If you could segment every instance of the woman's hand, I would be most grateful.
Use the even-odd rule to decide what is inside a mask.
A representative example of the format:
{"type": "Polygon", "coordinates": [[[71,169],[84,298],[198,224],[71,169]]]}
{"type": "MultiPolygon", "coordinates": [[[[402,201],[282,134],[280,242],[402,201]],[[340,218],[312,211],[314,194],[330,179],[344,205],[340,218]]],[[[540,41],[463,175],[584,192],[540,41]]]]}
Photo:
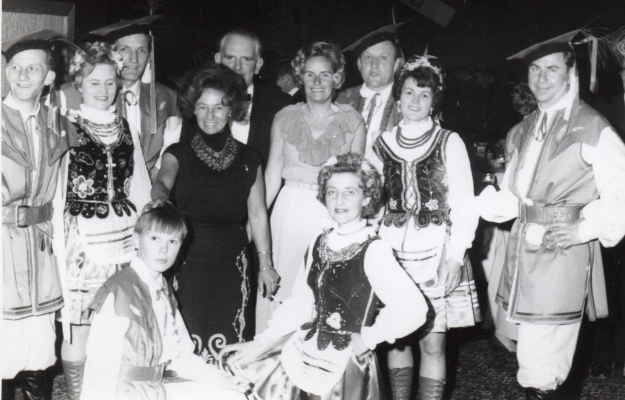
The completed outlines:
{"type": "Polygon", "coordinates": [[[462,264],[454,259],[450,259],[446,261],[446,268],[447,272],[445,289],[445,295],[449,295],[459,286],[462,274],[462,264]]]}
{"type": "Polygon", "coordinates": [[[166,203],[169,203],[169,199],[167,197],[163,196],[159,196],[159,197],[153,199],[145,205],[141,213],[143,214],[151,209],[158,207],[166,203]]]}
{"type": "Polygon", "coordinates": [[[557,246],[566,249],[572,246],[581,244],[582,242],[579,235],[579,226],[582,220],[581,219],[571,223],[553,223],[547,226],[547,230],[543,236],[543,245],[549,249],[555,249],[557,246]]]}
{"type": "Polygon", "coordinates": [[[238,375],[231,376],[229,375],[224,375],[220,385],[222,389],[233,390],[245,394],[250,392],[253,386],[251,382],[246,378],[242,376],[238,375]]]}
{"type": "Polygon", "coordinates": [[[351,336],[351,341],[350,343],[354,352],[356,356],[360,356],[364,354],[368,351],[370,351],[370,350],[366,345],[363,340],[361,334],[357,333],[352,333],[351,336]]]}
{"type": "Polygon", "coordinates": [[[262,266],[263,264],[261,260],[261,269],[259,273],[258,280],[259,280],[258,289],[263,297],[270,297],[278,291],[279,287],[280,277],[273,267],[271,261],[264,264],[267,266],[262,266]]]}

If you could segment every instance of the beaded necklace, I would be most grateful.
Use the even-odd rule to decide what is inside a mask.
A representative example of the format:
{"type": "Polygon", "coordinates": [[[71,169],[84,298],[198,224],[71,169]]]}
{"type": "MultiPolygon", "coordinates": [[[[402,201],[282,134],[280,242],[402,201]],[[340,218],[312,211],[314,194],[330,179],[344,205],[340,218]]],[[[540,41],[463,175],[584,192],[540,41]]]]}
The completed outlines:
{"type": "Polygon", "coordinates": [[[236,157],[239,148],[235,139],[230,134],[226,140],[226,143],[223,149],[218,152],[210,148],[203,140],[199,133],[196,133],[192,139],[191,146],[196,154],[200,159],[204,163],[209,167],[217,171],[221,171],[229,167],[236,157]]]}
{"type": "Polygon", "coordinates": [[[399,146],[405,149],[413,149],[418,147],[426,143],[432,137],[434,133],[437,125],[433,123],[431,128],[423,135],[419,137],[414,139],[405,137],[401,133],[401,126],[397,127],[396,135],[396,139],[399,146]]]}
{"type": "Polygon", "coordinates": [[[118,116],[111,122],[106,124],[101,124],[93,122],[78,115],[76,118],[76,123],[83,128],[88,135],[96,142],[108,148],[114,148],[120,141],[123,135],[120,134],[123,130],[122,118],[118,116]],[[102,142],[101,138],[107,138],[114,137],[118,136],[117,140],[111,144],[107,145],[102,142]]]}

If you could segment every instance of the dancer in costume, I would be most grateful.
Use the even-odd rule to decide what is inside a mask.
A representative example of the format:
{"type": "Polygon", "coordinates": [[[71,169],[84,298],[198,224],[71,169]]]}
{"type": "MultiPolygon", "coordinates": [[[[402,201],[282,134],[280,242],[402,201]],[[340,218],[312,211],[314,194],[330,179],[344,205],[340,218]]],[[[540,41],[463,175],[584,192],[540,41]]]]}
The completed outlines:
{"type": "MultiPolygon", "coordinates": [[[[435,316],[420,332],[418,336],[421,353],[421,364],[419,370],[419,398],[423,400],[441,399],[446,377],[445,350],[446,333],[449,328],[471,326],[480,318],[472,272],[466,253],[473,240],[479,217],[474,205],[473,183],[469,161],[465,146],[458,134],[441,128],[430,116],[440,103],[443,81],[440,68],[430,62],[430,57],[415,57],[405,65],[393,89],[394,98],[398,101],[403,118],[395,128],[380,135],[373,147],[376,157],[372,161],[383,175],[386,198],[386,209],[378,235],[391,245],[399,262],[428,299],[435,316]]],[[[388,360],[394,399],[409,399],[413,374],[412,337],[407,337],[390,350],[388,360]]]]}
{"type": "Polygon", "coordinates": [[[113,103],[120,87],[119,72],[123,66],[120,56],[107,43],[86,43],[84,51],[77,51],[70,67],[73,84],[81,93],[83,101],[79,110],[69,110],[68,117],[77,129],[79,146],[70,150],[66,178],[66,196],[64,217],[66,250],[64,256],[65,269],[62,274],[64,286],[65,306],[63,310],[64,337],[61,353],[70,399],[77,399],[80,394],[86,347],[92,316],[88,308],[100,286],[135,255],[131,240],[137,213],[149,200],[150,181],[140,148],[134,147],[133,137],[127,123],[117,112],[113,103]]]}
{"type": "Polygon", "coordinates": [[[322,168],[318,177],[319,188],[317,198],[324,205],[335,226],[317,235],[310,244],[298,273],[292,296],[273,315],[268,328],[252,342],[228,347],[222,353],[222,362],[235,373],[244,376],[254,384],[252,398],[267,400],[308,398],[341,400],[382,399],[376,357],[372,350],[381,342],[391,342],[412,332],[425,322],[427,310],[425,299],[394,257],[391,247],[379,238],[372,227],[367,226],[366,218],[373,216],[380,207],[381,186],[379,174],[358,154],[338,155],[336,163],[322,168]],[[377,314],[380,300],[385,306],[377,314]]]}

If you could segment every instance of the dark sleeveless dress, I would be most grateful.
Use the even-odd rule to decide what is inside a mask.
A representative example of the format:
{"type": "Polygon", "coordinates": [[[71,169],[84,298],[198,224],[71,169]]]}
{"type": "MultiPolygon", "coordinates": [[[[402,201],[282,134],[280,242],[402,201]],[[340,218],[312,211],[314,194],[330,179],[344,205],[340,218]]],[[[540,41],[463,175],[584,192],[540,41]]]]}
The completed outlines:
{"type": "Polygon", "coordinates": [[[194,138],[171,146],[165,151],[178,159],[179,168],[176,180],[174,199],[178,208],[187,214],[190,220],[191,236],[188,251],[183,254],[184,262],[176,275],[175,284],[181,312],[193,340],[196,344],[196,352],[206,359],[216,358],[219,351],[225,345],[252,339],[254,334],[253,308],[249,305],[251,268],[245,224],[247,220],[247,200],[256,177],[261,158],[255,150],[233,139],[227,125],[221,132],[211,135],[204,134],[194,122],[185,121],[182,128],[187,137],[194,138]],[[230,164],[221,171],[218,165],[225,158],[230,158],[230,164]],[[205,156],[215,152],[222,154],[212,158],[205,156]],[[207,164],[199,156],[204,155],[207,164]]]}

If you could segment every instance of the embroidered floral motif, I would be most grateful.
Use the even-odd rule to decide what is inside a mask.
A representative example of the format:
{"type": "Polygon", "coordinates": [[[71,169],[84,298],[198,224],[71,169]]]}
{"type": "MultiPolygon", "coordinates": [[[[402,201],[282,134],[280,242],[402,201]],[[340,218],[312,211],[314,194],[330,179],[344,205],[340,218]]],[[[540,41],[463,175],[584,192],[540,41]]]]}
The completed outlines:
{"type": "Polygon", "coordinates": [[[124,159],[122,158],[121,157],[118,161],[120,168],[125,168],[127,163],[128,162],[124,159]]]}
{"type": "Polygon", "coordinates": [[[448,187],[448,181],[446,173],[441,182],[445,187],[448,187]]]}
{"type": "Polygon", "coordinates": [[[97,170],[102,170],[104,167],[104,165],[102,161],[100,160],[96,160],[95,166],[97,170]]]}
{"type": "Polygon", "coordinates": [[[436,210],[439,208],[438,205],[438,200],[434,199],[430,199],[425,205],[426,208],[431,211],[436,210]]]}
{"type": "Polygon", "coordinates": [[[89,142],[89,138],[85,136],[86,135],[82,132],[78,132],[78,144],[80,144],[82,146],[86,146],[89,142]]]}
{"type": "Polygon", "coordinates": [[[84,152],[80,152],[75,158],[75,161],[78,162],[83,163],[87,165],[92,166],[94,165],[94,161],[92,157],[88,154],[84,152]]]}
{"type": "Polygon", "coordinates": [[[331,327],[335,329],[341,329],[342,324],[341,321],[341,316],[338,312],[334,312],[326,319],[326,323],[331,327]]]}
{"type": "Polygon", "coordinates": [[[389,200],[389,204],[390,208],[394,210],[397,209],[397,201],[398,200],[390,198],[392,199],[389,200]]]}
{"type": "Polygon", "coordinates": [[[125,196],[129,196],[130,188],[130,184],[132,177],[130,177],[126,179],[124,183],[124,193],[127,195],[125,196]]]}
{"type": "Polygon", "coordinates": [[[107,214],[108,212],[108,206],[104,204],[99,204],[97,207],[97,214],[102,215],[107,214]]]}
{"type": "Polygon", "coordinates": [[[72,180],[73,187],[72,188],[73,193],[76,193],[79,197],[84,199],[89,195],[93,195],[95,192],[93,185],[94,182],[93,179],[87,179],[82,175],[72,180]]]}

